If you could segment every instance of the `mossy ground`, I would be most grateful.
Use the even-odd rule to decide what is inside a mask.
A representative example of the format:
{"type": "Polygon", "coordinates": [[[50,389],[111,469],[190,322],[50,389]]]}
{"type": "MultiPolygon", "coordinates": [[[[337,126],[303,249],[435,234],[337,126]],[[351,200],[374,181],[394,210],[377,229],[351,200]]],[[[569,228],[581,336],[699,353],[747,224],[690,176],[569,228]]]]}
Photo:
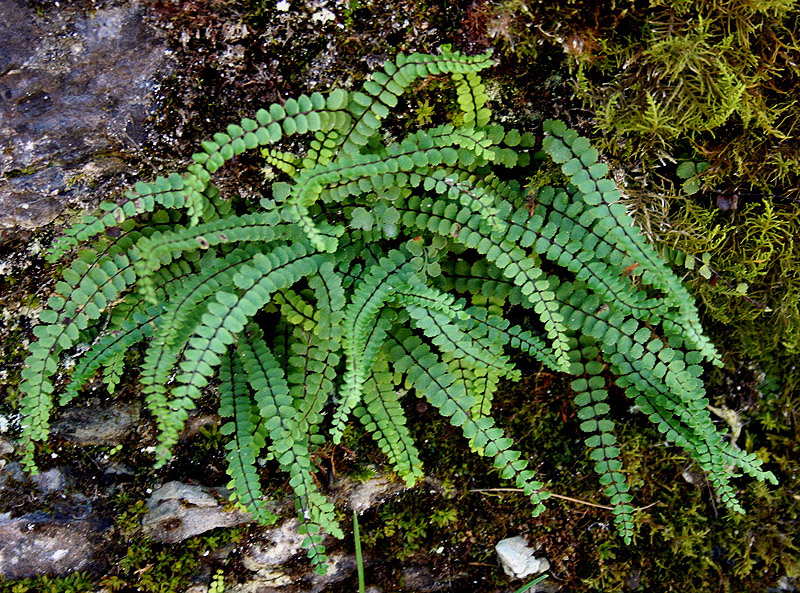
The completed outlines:
{"type": "MultiPolygon", "coordinates": [[[[657,435],[620,394],[613,394],[626,471],[636,496],[638,533],[631,547],[620,543],[609,510],[551,498],[547,512],[534,520],[522,495],[486,490],[505,486],[488,463],[475,460],[459,435],[422,402],[409,400],[427,472],[441,487],[419,487],[365,515],[361,528],[369,562],[366,580],[389,591],[402,590],[403,567],[424,564],[451,590],[511,591],[495,559],[493,545],[503,537],[526,534],[551,562],[551,582],[573,591],[763,591],[800,576],[800,551],[795,541],[800,503],[796,450],[800,437],[800,399],[794,357],[800,349],[798,167],[800,139],[795,131],[798,70],[787,57],[796,46],[798,12],[793,3],[755,2],[694,3],[635,0],[615,2],[611,8],[582,0],[559,3],[413,1],[291,2],[287,12],[264,0],[153,0],[151,15],[162,25],[167,23],[180,68],[161,90],[148,156],[155,164],[185,159],[203,137],[262,105],[302,92],[358,83],[374,67],[398,51],[432,51],[445,42],[472,52],[494,46],[500,63],[489,77],[497,92],[493,107],[503,119],[531,129],[544,117],[559,116],[597,139],[614,159],[633,210],[650,236],[664,248],[677,248],[695,257],[710,254],[710,276],[687,270],[687,279],[705,310],[709,330],[723,350],[728,367],[707,377],[714,407],[735,411],[742,427],[737,444],[766,458],[781,482],[777,488],[742,481],[741,501],[749,514],[736,517],[720,509],[711,490],[683,453],[660,445],[657,435]],[[691,42],[697,63],[731,88],[704,87],[690,96],[707,119],[675,119],[662,104],[648,110],[647,93],[703,79],[690,68],[674,75],[677,46],[691,42]],[[680,160],[706,161],[712,166],[698,179],[699,192],[688,196],[675,172],[680,160]],[[722,102],[738,89],[736,76],[745,81],[739,105],[722,102]],[[707,18],[704,30],[695,27],[698,13],[707,18]],[[734,288],[747,282],[747,299],[734,288]],[[659,76],[632,75],[636,68],[659,76]],[[772,35],[766,44],[757,33],[772,35]]],[[[154,545],[135,536],[135,523],[147,485],[154,479],[181,479],[202,463],[216,483],[224,479],[214,428],[180,446],[171,468],[154,477],[147,456],[128,446],[114,453],[135,469],[133,480],[105,510],[117,520],[107,562],[117,568],[104,577],[80,574],[60,579],[33,579],[0,584],[0,591],[91,591],[101,583],[111,590],[180,591],[193,582],[208,581],[218,567],[237,575],[235,550],[226,559],[214,553],[247,537],[246,530],[216,533],[173,547],[154,545]]],[[[553,493],[605,505],[585,451],[565,379],[528,367],[525,380],[502,391],[496,402],[497,416],[553,493]]],[[[29,318],[54,275],[34,255],[2,276],[2,349],[6,411],[12,411],[25,340],[31,338],[29,318]]],[[[343,473],[362,473],[382,458],[365,435],[353,428],[347,446],[322,452],[343,473]]],[[[404,108],[421,124],[448,115],[430,110],[441,103],[436,83],[419,87],[404,108]]],[[[12,264],[29,245],[7,245],[6,261],[12,264]]],[[[230,183],[246,169],[229,168],[230,183]]],[[[260,181],[253,177],[250,197],[258,194],[260,181]]],[[[40,2],[42,11],[58,9],[52,2],[40,2]]],[[[355,591],[354,580],[335,590],[355,591]]],[[[54,444],[62,458],[71,450],[54,444]]]]}

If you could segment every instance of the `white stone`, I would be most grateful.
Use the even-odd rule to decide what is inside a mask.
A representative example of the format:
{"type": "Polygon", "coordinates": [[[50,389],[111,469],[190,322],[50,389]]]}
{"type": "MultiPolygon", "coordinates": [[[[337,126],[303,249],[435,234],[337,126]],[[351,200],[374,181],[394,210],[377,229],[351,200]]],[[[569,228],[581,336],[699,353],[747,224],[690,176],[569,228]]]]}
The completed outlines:
{"type": "Polygon", "coordinates": [[[516,578],[523,578],[543,572],[550,568],[549,561],[545,558],[535,558],[536,549],[529,546],[526,541],[521,535],[503,540],[496,545],[496,550],[499,559],[504,570],[507,575],[516,578]]]}
{"type": "Polygon", "coordinates": [[[65,549],[60,549],[55,551],[52,555],[53,562],[54,561],[58,561],[65,557],[67,555],[68,551],[65,549]]]}
{"type": "Polygon", "coordinates": [[[330,10],[324,7],[323,7],[312,15],[312,21],[323,23],[334,21],[336,18],[335,14],[330,10]]]}

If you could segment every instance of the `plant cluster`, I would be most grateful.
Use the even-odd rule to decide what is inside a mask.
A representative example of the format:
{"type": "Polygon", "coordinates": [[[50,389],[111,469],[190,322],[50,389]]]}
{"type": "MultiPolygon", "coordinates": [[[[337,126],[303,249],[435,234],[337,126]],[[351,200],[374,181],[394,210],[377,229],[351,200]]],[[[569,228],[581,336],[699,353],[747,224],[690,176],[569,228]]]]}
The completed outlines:
{"type": "Polygon", "coordinates": [[[197,399],[216,381],[230,474],[236,498],[263,524],[275,520],[261,493],[259,470],[262,459],[272,459],[288,476],[309,557],[318,570],[325,571],[324,533],[342,536],[334,508],[316,484],[312,452],[327,438],[339,444],[351,415],[362,421],[401,478],[413,485],[423,473],[402,405],[403,393],[413,391],[462,432],[472,450],[493,460],[494,467],[528,496],[537,515],[549,493],[492,417],[492,399],[500,380],[521,378],[507,350],[529,354],[552,370],[570,374],[582,430],[624,542],[634,535],[632,498],[609,415],[608,391],[615,383],[657,427],[665,439],[686,449],[706,472],[725,506],[742,513],[731,483],[736,468],[757,479],[775,481],[756,456],[739,450],[711,421],[701,377],[704,362],[719,364],[718,353],[703,333],[694,304],[685,288],[634,226],[596,149],[561,122],[546,122],[543,149],[569,181],[564,188],[526,186],[536,137],[491,123],[486,91],[477,73],[492,64],[490,53],[469,57],[444,47],[439,55],[399,54],[355,91],[333,90],[275,103],[206,140],[185,171],[137,184],[121,203],[103,203],[100,216],[86,216],[53,245],[48,258],[54,262],[82,244],[40,317],[21,384],[22,448],[26,465],[33,470],[37,442],[46,439],[60,354],[88,342],[59,397],[60,406],[72,401],[97,371],[111,389],[122,379],[126,353],[139,342],[148,344],[139,377],[145,402],[159,427],[156,466],[164,466],[197,399]],[[397,141],[380,129],[413,81],[442,74],[452,77],[460,112],[455,123],[418,130],[397,141]],[[228,162],[255,149],[282,177],[256,205],[223,200],[211,177],[228,162]],[[290,137],[311,136],[303,153],[289,153],[290,137]],[[509,322],[509,310],[524,311],[525,327],[509,322]],[[148,225],[136,227],[136,216],[149,216],[148,225]]]}

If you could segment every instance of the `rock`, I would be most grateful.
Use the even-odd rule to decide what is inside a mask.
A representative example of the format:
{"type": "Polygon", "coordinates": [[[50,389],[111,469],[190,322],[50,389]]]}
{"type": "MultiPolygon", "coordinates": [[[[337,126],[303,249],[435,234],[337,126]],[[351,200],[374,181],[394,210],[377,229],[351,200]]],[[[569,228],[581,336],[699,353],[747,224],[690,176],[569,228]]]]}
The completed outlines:
{"type": "Polygon", "coordinates": [[[28,478],[22,469],[21,464],[17,462],[12,462],[4,465],[0,473],[0,488],[3,488],[7,486],[9,480],[13,480],[15,482],[23,482],[28,478]]]}
{"type": "Polygon", "coordinates": [[[30,480],[37,489],[43,492],[57,492],[62,491],[71,484],[71,480],[68,475],[67,470],[63,468],[53,468],[35,475],[29,475],[22,468],[21,464],[17,462],[11,462],[0,468],[0,489],[7,487],[9,478],[18,483],[24,483],[30,480]]]}
{"type": "Polygon", "coordinates": [[[91,445],[116,445],[122,442],[134,428],[139,419],[141,403],[116,403],[106,407],[72,408],[64,410],[59,420],[52,425],[52,433],[75,444],[84,446],[91,445]]]}
{"type": "Polygon", "coordinates": [[[307,593],[319,593],[325,590],[331,585],[346,579],[353,575],[357,569],[356,558],[354,554],[331,553],[327,562],[327,571],[325,575],[321,575],[314,573],[307,576],[306,580],[310,586],[307,593]]]}
{"type": "Polygon", "coordinates": [[[448,580],[442,579],[440,574],[435,573],[430,566],[424,565],[411,565],[402,569],[402,585],[405,590],[421,593],[428,593],[444,589],[448,587],[448,580]]]}
{"type": "Polygon", "coordinates": [[[705,475],[701,472],[690,467],[683,470],[681,474],[682,478],[688,483],[694,485],[702,485],[705,480],[705,475]]]}
{"type": "Polygon", "coordinates": [[[514,578],[523,578],[549,570],[550,566],[549,561],[544,558],[535,558],[534,555],[538,548],[530,547],[522,536],[518,536],[502,540],[496,546],[496,552],[503,568],[506,574],[514,578]]]}
{"type": "Polygon", "coordinates": [[[407,489],[405,484],[389,476],[380,475],[371,478],[362,483],[352,482],[344,486],[340,496],[345,502],[348,508],[361,514],[365,511],[382,504],[389,498],[407,489]]]}
{"type": "Polygon", "coordinates": [[[226,593],[289,593],[321,593],[333,584],[351,577],[356,572],[356,561],[355,554],[331,553],[327,562],[327,571],[325,575],[313,573],[298,577],[294,577],[281,570],[262,570],[256,578],[226,589],[226,593]]]}
{"type": "Polygon", "coordinates": [[[128,465],[121,462],[114,461],[110,461],[104,465],[105,473],[110,476],[132,476],[134,472],[133,468],[128,465]]]}
{"type": "Polygon", "coordinates": [[[65,469],[57,468],[51,468],[50,470],[31,476],[31,480],[40,491],[47,492],[52,492],[63,491],[69,485],[70,481],[65,469]]]}
{"type": "Polygon", "coordinates": [[[101,541],[99,532],[107,526],[84,514],[76,518],[58,519],[43,513],[34,513],[13,519],[8,514],[0,514],[0,576],[9,579],[16,579],[43,574],[54,575],[62,575],[79,570],[90,570],[100,568],[94,558],[96,553],[100,550],[101,541]]]}
{"type": "Polygon", "coordinates": [[[121,158],[102,156],[123,145],[141,142],[148,104],[158,81],[169,67],[165,36],[147,24],[144,2],[134,1],[84,12],[67,6],[37,13],[36,6],[25,0],[2,0],[0,9],[0,116],[0,228],[36,228],[53,220],[72,199],[77,199],[92,183],[127,168],[121,158]]]}
{"type": "Polygon", "coordinates": [[[233,585],[229,589],[227,586],[224,593],[281,593],[282,588],[294,584],[296,580],[291,576],[280,570],[275,570],[268,574],[261,574],[257,578],[233,585]]]}
{"type": "MultiPolygon", "coordinates": [[[[305,536],[298,532],[299,522],[297,518],[287,519],[277,527],[267,528],[250,545],[243,554],[242,561],[245,567],[272,583],[270,586],[276,587],[275,580],[282,580],[281,571],[274,570],[297,555],[303,553],[302,544],[305,536]]],[[[405,485],[387,476],[376,476],[362,483],[350,482],[339,483],[335,498],[351,509],[361,513],[383,503],[385,499],[406,489],[405,485]]]]}
{"type": "Polygon", "coordinates": [[[5,457],[11,455],[15,450],[15,448],[11,442],[4,438],[0,437],[0,457],[5,457]]]}
{"type": "Polygon", "coordinates": [[[223,489],[214,489],[172,481],[158,488],[146,502],[148,510],[142,520],[143,533],[152,539],[168,543],[176,543],[218,527],[230,527],[251,522],[253,518],[247,513],[239,509],[225,510],[224,503],[227,499],[227,491],[223,489]],[[215,493],[224,501],[219,500],[215,493]]]}
{"type": "Polygon", "coordinates": [[[189,439],[201,434],[203,430],[211,430],[220,424],[220,416],[216,414],[196,414],[190,414],[180,435],[181,440],[189,439]]]}
{"type": "Polygon", "coordinates": [[[267,529],[245,551],[242,556],[242,563],[247,569],[255,572],[262,576],[272,576],[274,568],[283,564],[302,551],[301,543],[306,536],[298,533],[299,522],[296,517],[283,522],[279,527],[267,529]]]}

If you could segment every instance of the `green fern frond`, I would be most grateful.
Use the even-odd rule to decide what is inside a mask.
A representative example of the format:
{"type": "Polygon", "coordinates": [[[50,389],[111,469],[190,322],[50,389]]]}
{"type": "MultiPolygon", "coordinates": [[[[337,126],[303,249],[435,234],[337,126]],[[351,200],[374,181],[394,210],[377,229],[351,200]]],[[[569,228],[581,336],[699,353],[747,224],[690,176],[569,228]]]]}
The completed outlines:
{"type": "Polygon", "coordinates": [[[641,280],[663,291],[666,299],[679,309],[681,322],[693,343],[707,359],[717,364],[721,363],[715,348],[703,334],[694,302],[686,289],[632,224],[623,206],[618,203],[621,195],[614,182],[606,178],[609,168],[598,161],[598,151],[589,145],[589,141],[566,127],[562,122],[548,121],[545,125],[545,132],[549,134],[543,142],[543,148],[555,162],[562,165],[562,171],[579,190],[583,201],[597,209],[598,213],[594,218],[604,220],[608,233],[612,234],[616,243],[636,259],[643,269],[641,280]]]}
{"type": "Polygon", "coordinates": [[[388,255],[370,268],[368,274],[355,290],[351,301],[346,308],[344,317],[345,337],[343,344],[346,363],[346,368],[340,392],[340,402],[333,416],[332,440],[336,445],[340,442],[345,426],[346,418],[360,400],[364,382],[389,328],[387,324],[379,319],[379,312],[387,300],[392,297],[397,288],[407,282],[410,269],[404,256],[398,251],[391,251],[388,255]]]}
{"type": "Polygon", "coordinates": [[[263,524],[273,523],[277,518],[263,503],[256,461],[260,450],[255,443],[252,416],[252,404],[249,391],[240,359],[232,349],[222,357],[219,371],[220,383],[219,387],[220,399],[219,413],[222,418],[232,419],[221,427],[220,432],[225,435],[231,435],[231,439],[226,446],[228,465],[227,471],[231,478],[234,491],[238,501],[244,505],[253,518],[263,524]]]}
{"type": "Polygon", "coordinates": [[[406,425],[406,419],[400,404],[400,394],[394,386],[391,372],[384,354],[378,353],[371,374],[365,383],[362,398],[363,405],[355,408],[354,413],[373,436],[380,448],[384,452],[397,473],[410,488],[423,476],[422,466],[417,449],[406,425]]]}
{"type": "Polygon", "coordinates": [[[391,335],[390,358],[394,366],[406,369],[408,380],[419,396],[423,397],[456,427],[460,427],[466,439],[485,456],[494,458],[494,465],[504,479],[514,478],[516,484],[530,499],[533,505],[533,512],[536,516],[544,510],[543,501],[550,495],[543,491],[543,483],[533,480],[534,472],[525,468],[527,464],[519,452],[510,448],[513,443],[512,439],[504,436],[502,429],[495,427],[491,417],[472,419],[469,413],[476,402],[447,370],[447,366],[439,360],[422,341],[407,330],[400,330],[391,335]]]}
{"type": "MultiPolygon", "coordinates": [[[[290,484],[298,501],[299,519],[305,533],[321,530],[341,537],[341,531],[331,511],[329,504],[317,490],[312,474],[312,466],[307,433],[298,421],[298,410],[282,368],[270,351],[258,327],[252,324],[247,327],[246,335],[237,343],[248,381],[255,393],[254,399],[270,439],[270,449],[283,470],[290,474],[290,484]],[[311,525],[310,521],[316,521],[316,526],[311,525]]],[[[311,535],[303,541],[315,565],[321,565],[325,560],[324,547],[311,535]]]]}
{"type": "Polygon", "coordinates": [[[611,410],[606,400],[608,396],[605,379],[600,375],[603,364],[591,359],[597,356],[597,349],[590,346],[582,350],[582,358],[589,361],[584,365],[584,371],[587,377],[574,380],[571,386],[575,394],[575,404],[578,409],[577,415],[581,422],[581,429],[591,435],[585,440],[589,453],[589,457],[595,461],[595,470],[600,477],[600,484],[605,487],[605,493],[613,506],[616,524],[620,535],[625,543],[630,543],[634,531],[632,514],[634,509],[630,504],[633,498],[630,493],[630,487],[621,471],[622,465],[618,459],[620,452],[613,430],[615,424],[606,417],[611,410]]]}

